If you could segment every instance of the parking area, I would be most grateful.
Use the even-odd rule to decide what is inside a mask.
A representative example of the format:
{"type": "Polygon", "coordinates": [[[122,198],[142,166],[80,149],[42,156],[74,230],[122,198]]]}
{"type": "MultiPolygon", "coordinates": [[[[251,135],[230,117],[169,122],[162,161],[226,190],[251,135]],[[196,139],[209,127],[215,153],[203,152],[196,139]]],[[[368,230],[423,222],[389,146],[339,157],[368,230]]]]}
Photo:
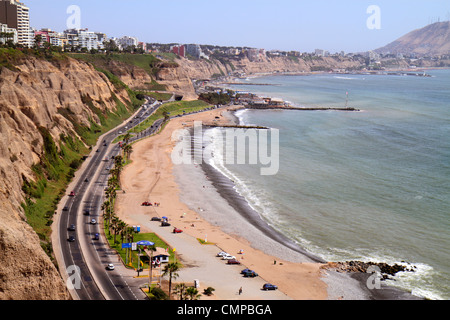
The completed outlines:
{"type": "MultiPolygon", "coordinates": [[[[213,299],[228,300],[287,300],[291,299],[279,290],[271,291],[264,291],[262,288],[266,281],[260,277],[245,277],[240,273],[243,269],[247,268],[237,253],[231,253],[243,264],[237,265],[228,265],[226,261],[216,255],[222,250],[214,245],[201,245],[198,240],[184,233],[173,233],[173,227],[166,228],[160,227],[160,223],[148,220],[148,217],[137,215],[130,217],[143,228],[156,233],[165,241],[175,248],[177,253],[183,264],[184,268],[178,271],[179,277],[174,281],[179,282],[192,283],[198,279],[200,286],[199,292],[203,292],[204,288],[211,287],[215,288],[213,299]],[[241,294],[239,294],[240,288],[242,288],[241,294]]],[[[201,299],[205,299],[204,295],[201,299]]]]}

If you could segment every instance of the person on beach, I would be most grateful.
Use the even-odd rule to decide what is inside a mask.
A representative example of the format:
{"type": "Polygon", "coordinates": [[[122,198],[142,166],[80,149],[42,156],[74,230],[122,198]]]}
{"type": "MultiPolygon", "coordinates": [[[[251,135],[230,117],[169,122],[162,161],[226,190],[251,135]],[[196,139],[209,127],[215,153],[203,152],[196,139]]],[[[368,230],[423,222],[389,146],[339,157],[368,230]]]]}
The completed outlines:
{"type": "Polygon", "coordinates": [[[239,290],[239,295],[241,295],[243,290],[241,286],[239,290]]]}

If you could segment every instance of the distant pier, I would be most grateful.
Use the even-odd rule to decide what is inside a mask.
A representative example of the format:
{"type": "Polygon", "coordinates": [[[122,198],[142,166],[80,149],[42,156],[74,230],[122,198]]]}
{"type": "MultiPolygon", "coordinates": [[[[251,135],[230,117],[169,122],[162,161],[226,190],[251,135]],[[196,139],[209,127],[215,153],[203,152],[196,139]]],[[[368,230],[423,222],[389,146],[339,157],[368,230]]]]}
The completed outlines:
{"type": "Polygon", "coordinates": [[[343,108],[335,107],[294,107],[288,106],[290,107],[282,106],[275,106],[260,104],[262,105],[256,104],[251,104],[244,106],[243,107],[243,108],[250,109],[264,109],[269,110],[267,109],[278,110],[288,110],[309,111],[336,111],[357,112],[361,110],[353,107],[341,107],[343,108]]]}

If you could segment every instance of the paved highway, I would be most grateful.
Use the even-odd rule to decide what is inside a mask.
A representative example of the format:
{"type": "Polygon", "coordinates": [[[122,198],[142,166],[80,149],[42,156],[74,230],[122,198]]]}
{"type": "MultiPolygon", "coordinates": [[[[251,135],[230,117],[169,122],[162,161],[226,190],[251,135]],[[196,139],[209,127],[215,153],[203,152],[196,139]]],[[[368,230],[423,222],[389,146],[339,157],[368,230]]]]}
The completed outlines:
{"type": "MultiPolygon", "coordinates": [[[[140,290],[138,285],[130,285],[132,277],[125,278],[120,268],[126,269],[119,262],[116,254],[110,250],[106,240],[102,234],[101,225],[101,206],[103,202],[103,192],[108,180],[109,172],[106,167],[112,168],[112,162],[103,160],[116,155],[121,151],[117,144],[111,145],[112,141],[119,135],[137,125],[151,115],[161,104],[155,103],[141,108],[131,120],[105,135],[91,155],[86,166],[72,190],[67,191],[74,194],[68,197],[59,219],[59,236],[63,269],[67,272],[70,282],[74,285],[73,298],[83,300],[125,300],[146,299],[145,294],[140,290]],[[106,270],[107,263],[113,263],[117,266],[116,270],[106,270]],[[96,233],[100,235],[99,240],[94,239],[96,233]],[[95,224],[91,223],[92,218],[96,220],[95,224]],[[72,235],[73,241],[68,240],[72,235]],[[70,230],[73,224],[74,229],[70,230]]],[[[138,135],[139,138],[153,134],[163,121],[159,119],[154,125],[143,133],[138,135]]]]}
{"type": "MultiPolygon", "coordinates": [[[[146,299],[146,295],[138,288],[142,281],[133,277],[134,272],[125,268],[114,251],[110,249],[102,230],[101,206],[104,200],[104,192],[109,176],[109,171],[113,166],[112,157],[118,155],[120,151],[118,144],[112,144],[113,139],[138,125],[156,111],[162,104],[157,102],[152,104],[148,101],[130,120],[103,136],[91,154],[72,189],[67,191],[74,194],[63,199],[67,199],[59,219],[58,234],[60,248],[59,261],[61,272],[65,272],[70,283],[75,286],[71,292],[74,299],[85,300],[137,300],[146,299]],[[106,266],[110,263],[115,264],[115,270],[107,270],[106,266]],[[73,224],[75,230],[70,230],[73,224]],[[72,235],[73,241],[68,240],[72,235]],[[91,223],[94,218],[96,223],[91,223]],[[100,235],[97,240],[96,234],[100,235]]],[[[149,128],[131,138],[130,142],[152,135],[160,129],[164,119],[159,119],[149,128]]]]}

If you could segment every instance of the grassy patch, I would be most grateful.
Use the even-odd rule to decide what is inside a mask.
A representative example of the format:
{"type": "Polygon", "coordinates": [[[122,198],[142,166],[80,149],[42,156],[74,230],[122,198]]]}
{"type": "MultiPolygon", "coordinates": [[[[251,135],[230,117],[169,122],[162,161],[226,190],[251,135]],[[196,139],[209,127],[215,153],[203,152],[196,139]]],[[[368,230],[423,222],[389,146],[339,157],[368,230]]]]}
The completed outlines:
{"type": "Polygon", "coordinates": [[[205,239],[197,238],[197,240],[200,244],[205,245],[215,245],[215,243],[210,242],[203,240],[205,239]]]}
{"type": "MultiPolygon", "coordinates": [[[[122,249],[122,243],[119,239],[119,237],[116,238],[116,243],[114,243],[114,235],[107,235],[107,238],[107,239],[111,248],[117,251],[125,265],[130,268],[137,269],[138,265],[138,261],[143,262],[139,265],[144,269],[149,269],[149,257],[142,257],[138,258],[139,251],[134,251],[122,249]],[[129,255],[127,259],[127,251],[129,255]]],[[[170,253],[169,261],[175,261],[175,254],[172,248],[154,233],[139,233],[134,235],[133,241],[136,242],[143,240],[146,240],[155,243],[155,247],[159,247],[164,249],[168,249],[169,255],[170,253]]],[[[105,225],[105,233],[107,234],[107,228],[105,225]]],[[[141,253],[144,254],[144,250],[141,250],[141,253]]]]}
{"type": "Polygon", "coordinates": [[[132,133],[137,133],[145,130],[154,124],[156,120],[164,118],[166,114],[171,117],[188,113],[193,112],[202,111],[210,107],[209,103],[199,100],[193,101],[178,101],[172,102],[165,104],[156,111],[153,115],[148,118],[138,126],[129,131],[132,133]]]}

